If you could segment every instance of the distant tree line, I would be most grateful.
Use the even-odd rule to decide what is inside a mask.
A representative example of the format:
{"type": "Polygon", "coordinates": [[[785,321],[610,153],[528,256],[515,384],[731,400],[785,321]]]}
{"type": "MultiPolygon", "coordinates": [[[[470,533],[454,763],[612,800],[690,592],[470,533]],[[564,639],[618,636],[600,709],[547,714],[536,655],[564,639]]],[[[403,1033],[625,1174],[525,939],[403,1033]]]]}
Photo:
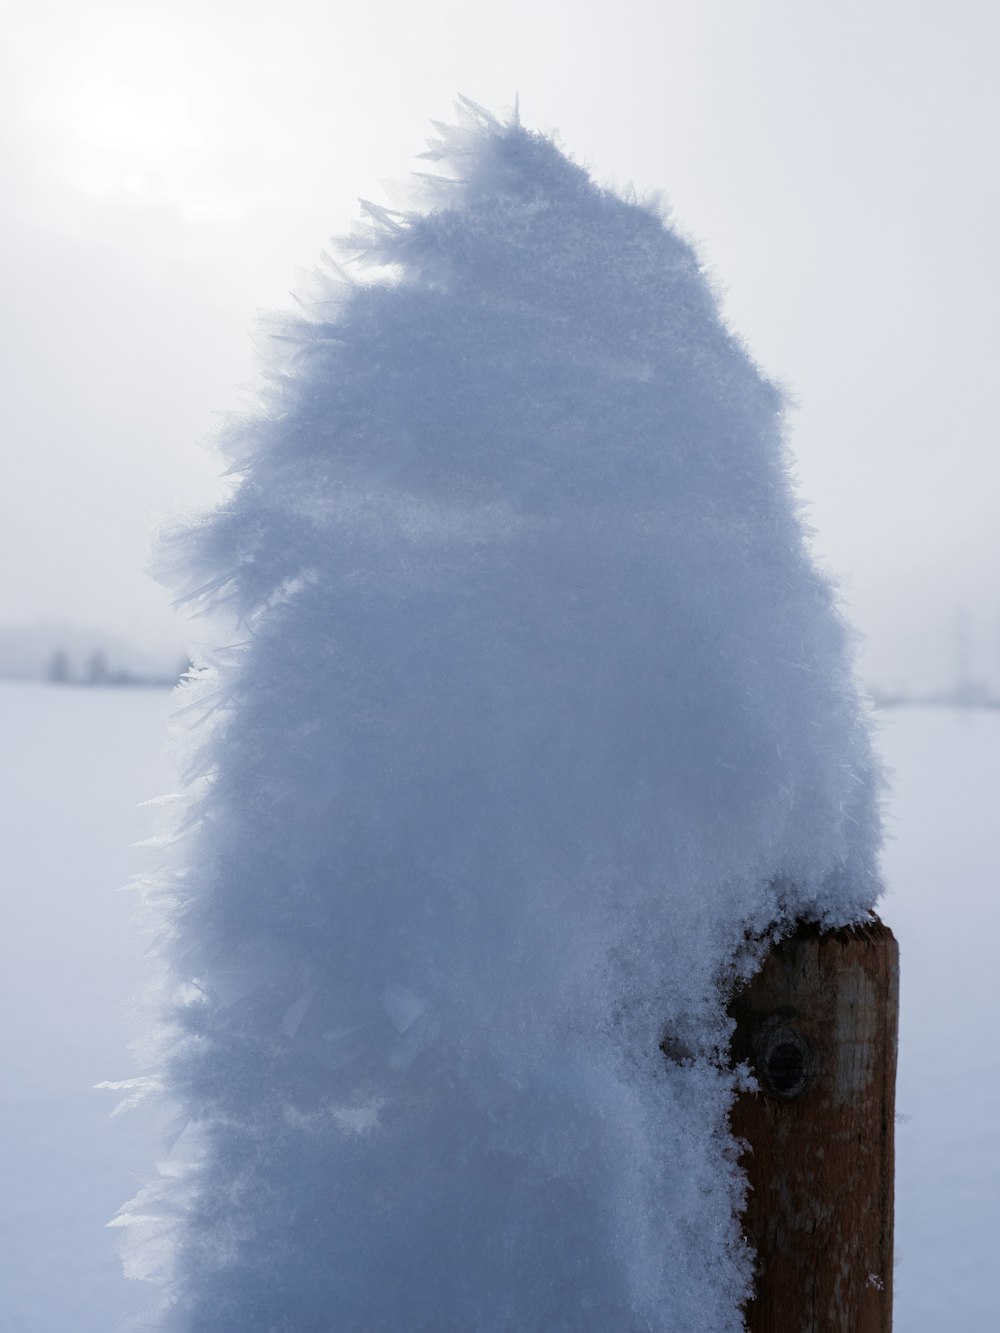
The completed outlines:
{"type": "Polygon", "coordinates": [[[96,686],[138,686],[172,688],[184,674],[191,669],[191,662],[186,659],[180,663],[176,673],[149,674],[110,667],[105,652],[96,650],[87,656],[79,672],[75,671],[69,653],[62,649],[56,649],[49,660],[46,677],[50,683],[96,686]]]}

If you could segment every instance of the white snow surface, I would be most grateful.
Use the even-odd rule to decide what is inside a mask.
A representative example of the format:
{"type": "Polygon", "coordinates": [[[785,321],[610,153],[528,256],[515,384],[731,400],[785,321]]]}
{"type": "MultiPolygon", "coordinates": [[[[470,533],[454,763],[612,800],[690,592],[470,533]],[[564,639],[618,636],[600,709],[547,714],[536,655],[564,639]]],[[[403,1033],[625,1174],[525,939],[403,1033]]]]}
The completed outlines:
{"type": "Polygon", "coordinates": [[[123,1097],[93,1088],[98,1081],[125,1078],[132,1072],[125,1048],[140,1022],[125,1000],[144,974],[134,895],[118,891],[148,859],[134,844],[148,829],[148,811],[135,808],[162,789],[167,773],[162,751],[169,695],[158,690],[60,687],[0,680],[0,812],[0,894],[3,904],[0,969],[0,1331],[13,1333],[116,1333],[125,1318],[151,1304],[148,1290],[122,1280],[113,1234],[104,1225],[150,1161],[161,1119],[152,1105],[112,1120],[108,1113],[123,1097]]]}
{"type": "Polygon", "coordinates": [[[164,1280],[162,1327],[192,1333],[737,1331],[751,1264],[736,1222],[743,1186],[725,1119],[738,1075],[728,1069],[726,999],[767,942],[802,917],[837,925],[864,919],[879,894],[880,778],[833,588],[812,562],[789,474],[780,397],[725,326],[696,255],[655,206],[603,190],[545,138],[463,104],[461,121],[432,144],[439,171],[407,213],[369,207],[345,273],[328,265],[303,290],[301,313],[271,323],[257,400],[221,437],[238,481],[229,502],[167,544],[175,585],[237,627],[182,693],[184,727],[196,718],[186,813],[148,896],[163,921],[163,951],[175,984],[154,1066],[188,1126],[163,1173],[127,1209],[132,1269],[164,1280]]]}

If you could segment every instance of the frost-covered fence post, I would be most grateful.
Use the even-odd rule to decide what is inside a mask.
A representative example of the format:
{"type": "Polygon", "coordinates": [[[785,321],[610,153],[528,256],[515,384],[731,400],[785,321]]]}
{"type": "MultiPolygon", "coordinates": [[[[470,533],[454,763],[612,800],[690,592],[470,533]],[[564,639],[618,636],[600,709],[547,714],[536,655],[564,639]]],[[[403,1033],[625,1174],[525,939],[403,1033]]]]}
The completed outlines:
{"type": "Polygon", "coordinates": [[[301,288],[298,314],[272,320],[254,400],[220,435],[235,489],[216,511],[164,544],[165,571],[185,599],[212,612],[215,644],[182,689],[194,745],[186,796],[149,890],[171,979],[149,1080],[164,1088],[184,1127],[163,1170],[119,1219],[130,1227],[129,1268],[163,1283],[163,1333],[741,1333],[753,1268],[739,1218],[746,1188],[728,1118],[740,1075],[729,1063],[729,998],[761,962],[752,944],[812,919],[838,930],[865,922],[879,897],[880,775],[834,589],[812,561],[789,471],[782,398],[725,324],[699,258],[658,205],[605,190],[543,136],[463,102],[457,126],[440,128],[407,210],[365,205],[366,221],[301,288]]]}
{"type": "Polygon", "coordinates": [[[755,1296],[748,1309],[747,1333],[890,1333],[892,1320],[894,1104],[898,1002],[898,947],[891,931],[876,918],[869,924],[827,932],[806,924],[774,947],[760,971],[733,1001],[734,1057],[750,1066],[760,1090],[742,1092],[732,1112],[733,1132],[750,1146],[743,1161],[751,1186],[744,1220],[747,1237],[757,1254],[755,1296]]]}

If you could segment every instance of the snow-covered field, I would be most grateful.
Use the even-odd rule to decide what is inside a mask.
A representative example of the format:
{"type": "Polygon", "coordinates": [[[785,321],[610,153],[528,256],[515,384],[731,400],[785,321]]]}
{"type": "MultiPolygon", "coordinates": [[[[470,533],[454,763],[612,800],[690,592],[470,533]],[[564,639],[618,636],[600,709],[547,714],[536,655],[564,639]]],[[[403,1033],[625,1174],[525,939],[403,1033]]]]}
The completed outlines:
{"type": "MultiPolygon", "coordinates": [[[[154,1125],[147,1112],[109,1119],[116,1095],[91,1089],[100,1080],[127,1077],[131,1069],[125,1046],[134,1026],[128,1002],[142,970],[133,896],[115,892],[143,862],[130,845],[147,833],[148,818],[136,805],[170,787],[161,746],[170,700],[161,692],[74,689],[0,682],[0,730],[4,743],[0,869],[5,927],[0,944],[0,1327],[19,1333],[111,1333],[143,1306],[143,1289],[121,1279],[112,1251],[116,1234],[102,1225],[135,1190],[135,1178],[156,1156],[154,1125]]],[[[896,775],[887,873],[893,891],[883,911],[901,941],[903,977],[898,1129],[896,1327],[902,1333],[994,1333],[1000,1325],[1000,1300],[993,1267],[1000,1230],[1000,1049],[994,1027],[1000,1008],[998,867],[1000,863],[1000,715],[912,709],[886,715],[882,747],[896,775]]]]}
{"type": "Polygon", "coordinates": [[[886,871],[892,891],[882,910],[900,940],[901,956],[901,1041],[897,1096],[896,1329],[901,1333],[995,1333],[1000,1326],[1000,1296],[996,1268],[1000,1231],[1000,1046],[1000,969],[997,962],[1000,916],[1000,712],[957,713],[946,709],[913,709],[888,713],[883,730],[883,751],[895,774],[886,871]]]}
{"type": "Polygon", "coordinates": [[[4,926],[0,947],[0,1326],[7,1333],[111,1333],[146,1300],[141,1286],[123,1281],[113,1247],[119,1233],[103,1226],[135,1188],[135,1173],[148,1167],[156,1150],[150,1120],[137,1115],[108,1119],[117,1095],[92,1089],[101,1080],[127,1077],[133,1070],[125,1046],[132,1033],[128,996],[136,992],[143,944],[134,920],[135,895],[116,892],[142,864],[144,854],[130,846],[147,832],[148,814],[136,805],[164,791],[169,777],[161,751],[170,699],[167,691],[81,688],[0,682],[0,734],[3,738],[3,836],[0,840],[0,882],[4,926]]]}

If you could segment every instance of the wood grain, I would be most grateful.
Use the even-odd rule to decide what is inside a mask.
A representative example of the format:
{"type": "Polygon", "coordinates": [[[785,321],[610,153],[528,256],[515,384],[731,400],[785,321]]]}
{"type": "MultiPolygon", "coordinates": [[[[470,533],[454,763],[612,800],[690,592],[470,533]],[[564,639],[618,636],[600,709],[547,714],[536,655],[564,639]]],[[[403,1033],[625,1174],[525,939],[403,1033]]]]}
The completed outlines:
{"type": "Polygon", "coordinates": [[[898,947],[891,931],[876,919],[861,927],[825,933],[807,924],[772,949],[762,969],[732,1003],[734,1061],[749,1064],[760,1090],[740,1094],[730,1118],[734,1134],[749,1145],[742,1161],[751,1185],[743,1226],[757,1257],[755,1297],[746,1310],[748,1333],[890,1333],[892,1317],[894,1106],[898,1012],[898,947]]]}

